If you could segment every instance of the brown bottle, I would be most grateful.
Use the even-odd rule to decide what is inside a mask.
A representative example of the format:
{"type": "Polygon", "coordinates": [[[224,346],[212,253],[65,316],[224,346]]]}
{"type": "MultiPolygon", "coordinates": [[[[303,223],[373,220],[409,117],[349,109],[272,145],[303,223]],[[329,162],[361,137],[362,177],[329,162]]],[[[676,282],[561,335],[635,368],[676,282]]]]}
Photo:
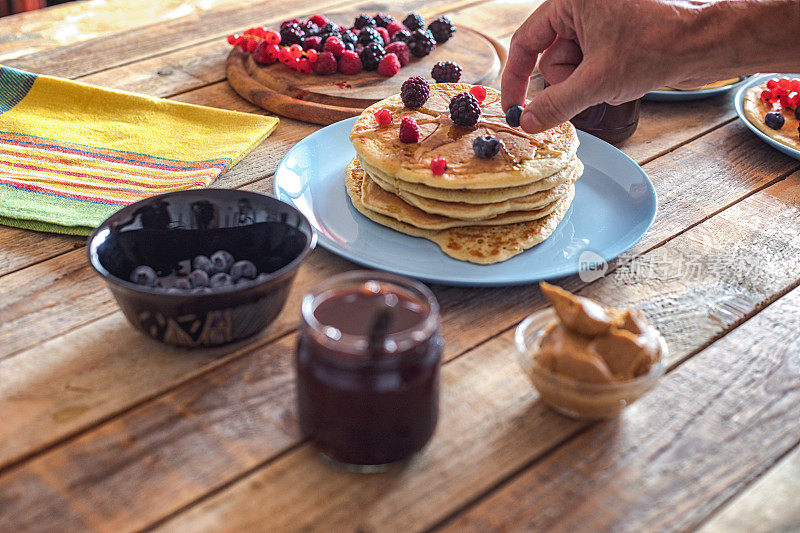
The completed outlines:
{"type": "Polygon", "coordinates": [[[587,108],[570,120],[577,129],[587,132],[612,144],[617,144],[632,136],[638,125],[640,100],[638,99],[618,105],[612,105],[603,103],[587,108]]]}

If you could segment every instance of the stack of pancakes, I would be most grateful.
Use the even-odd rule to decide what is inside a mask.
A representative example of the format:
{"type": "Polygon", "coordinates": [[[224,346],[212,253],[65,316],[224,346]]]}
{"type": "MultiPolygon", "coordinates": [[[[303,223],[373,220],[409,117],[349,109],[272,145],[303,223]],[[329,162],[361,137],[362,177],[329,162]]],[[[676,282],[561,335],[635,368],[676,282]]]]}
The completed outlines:
{"type": "Polygon", "coordinates": [[[346,186],[353,205],[363,214],[374,221],[407,234],[432,240],[447,254],[457,259],[482,264],[504,261],[541,242],[551,235],[568,210],[574,197],[574,183],[583,173],[583,165],[576,156],[578,141],[574,127],[568,122],[537,135],[530,135],[506,123],[498,91],[489,88],[477,126],[464,129],[450,121],[448,108],[451,97],[472,87],[462,84],[437,84],[430,86],[430,97],[421,109],[406,108],[398,94],[366,108],[353,126],[350,137],[357,155],[346,169],[346,186]],[[501,151],[489,160],[475,156],[472,146],[474,138],[487,134],[496,136],[501,142],[501,151]],[[415,118],[420,130],[419,143],[405,144],[399,141],[400,121],[407,116],[415,118]],[[438,156],[446,158],[447,168],[443,176],[432,173],[430,161],[438,156]],[[393,113],[392,123],[383,127],[377,123],[374,113],[385,108],[393,113]]]}

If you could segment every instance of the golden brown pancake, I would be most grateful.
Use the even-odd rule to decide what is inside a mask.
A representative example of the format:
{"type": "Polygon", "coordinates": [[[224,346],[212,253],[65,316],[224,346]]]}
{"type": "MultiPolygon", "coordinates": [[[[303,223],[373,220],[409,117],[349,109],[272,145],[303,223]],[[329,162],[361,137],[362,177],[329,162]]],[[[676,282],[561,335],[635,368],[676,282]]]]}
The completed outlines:
{"type": "Polygon", "coordinates": [[[368,167],[374,167],[388,176],[410,183],[418,183],[442,189],[489,189],[520,186],[534,183],[553,175],[567,166],[574,157],[578,144],[576,131],[570,123],[565,123],[539,134],[531,135],[508,125],[501,107],[499,92],[487,87],[487,96],[482,105],[482,113],[475,128],[463,128],[454,124],[449,117],[448,108],[451,97],[472,87],[464,84],[435,84],[430,86],[430,97],[422,109],[405,108],[399,95],[395,95],[370,106],[358,118],[351,131],[350,138],[359,157],[368,167]],[[471,143],[477,137],[488,133],[497,136],[502,144],[500,153],[489,159],[476,158],[471,143]],[[402,117],[414,117],[419,126],[421,137],[418,143],[405,144],[400,142],[398,133],[402,117]],[[443,175],[434,175],[430,169],[430,161],[437,157],[446,157],[447,169],[443,175]],[[373,113],[384,108],[393,113],[393,122],[385,126],[378,125],[373,113]]]}
{"type": "Polygon", "coordinates": [[[348,166],[345,172],[346,189],[355,208],[373,221],[406,234],[431,240],[440,246],[444,253],[456,259],[481,264],[490,264],[504,261],[543,241],[552,234],[568,210],[574,196],[574,187],[558,201],[550,214],[534,221],[494,226],[469,226],[438,231],[422,229],[366,208],[361,201],[365,173],[356,158],[348,166]]]}

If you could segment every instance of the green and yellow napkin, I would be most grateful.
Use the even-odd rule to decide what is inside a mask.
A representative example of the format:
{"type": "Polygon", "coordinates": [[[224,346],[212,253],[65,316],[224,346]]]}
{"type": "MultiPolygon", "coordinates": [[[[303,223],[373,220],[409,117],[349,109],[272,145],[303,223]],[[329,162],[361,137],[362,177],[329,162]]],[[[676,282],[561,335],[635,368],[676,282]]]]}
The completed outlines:
{"type": "Polygon", "coordinates": [[[120,207],[150,196],[170,191],[206,187],[254,148],[276,128],[278,118],[215,109],[106,89],[64,79],[30,73],[0,66],[0,224],[41,231],[85,235],[120,207]]]}

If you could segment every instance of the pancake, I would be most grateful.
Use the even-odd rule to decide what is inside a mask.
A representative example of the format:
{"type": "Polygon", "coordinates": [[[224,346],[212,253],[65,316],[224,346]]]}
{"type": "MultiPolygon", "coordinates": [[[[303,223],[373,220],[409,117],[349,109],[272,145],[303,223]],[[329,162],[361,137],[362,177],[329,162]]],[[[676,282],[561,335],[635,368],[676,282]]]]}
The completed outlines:
{"type": "Polygon", "coordinates": [[[450,202],[461,202],[471,204],[483,204],[500,202],[514,198],[518,198],[531,195],[541,191],[548,190],[573,179],[574,171],[578,168],[578,176],[583,174],[583,166],[579,159],[573,158],[566,167],[553,175],[531,184],[512,187],[472,190],[466,189],[440,189],[417,183],[411,183],[398,180],[384,173],[378,169],[360,160],[361,165],[375,181],[391,187],[391,191],[397,194],[402,192],[411,194],[421,197],[450,202]]]}
{"type": "Polygon", "coordinates": [[[518,211],[529,211],[542,208],[554,202],[567,193],[573,182],[580,177],[581,169],[575,168],[569,180],[551,189],[518,198],[514,198],[498,202],[482,204],[472,204],[460,202],[448,202],[423,197],[400,190],[367,172],[370,181],[392,194],[397,196],[412,206],[432,215],[439,215],[460,220],[468,220],[475,221],[493,218],[503,214],[518,211]]]}
{"type": "Polygon", "coordinates": [[[692,88],[684,89],[680,89],[674,88],[669,86],[660,88],[659,90],[676,91],[696,91],[705,90],[723,87],[737,83],[743,78],[737,77],[735,78],[727,79],[709,83],[701,86],[692,88]]]}
{"type": "Polygon", "coordinates": [[[456,259],[481,264],[490,264],[504,261],[542,242],[550,236],[568,211],[574,196],[574,186],[566,196],[560,199],[551,213],[544,217],[533,221],[497,226],[472,226],[438,231],[422,229],[370,210],[361,203],[362,185],[366,174],[355,158],[348,166],[345,172],[346,189],[355,208],[365,216],[380,224],[409,235],[428,239],[438,244],[444,253],[456,259]]]}
{"type": "Polygon", "coordinates": [[[555,208],[556,199],[539,210],[509,212],[490,218],[482,220],[461,220],[439,215],[431,214],[409,204],[397,196],[376,185],[363,170],[361,201],[365,208],[419,228],[433,230],[441,230],[472,225],[486,226],[499,225],[529,221],[544,217],[555,208]]]}
{"type": "Polygon", "coordinates": [[[356,121],[351,131],[350,138],[359,157],[365,164],[399,180],[444,189],[489,189],[520,186],[537,182],[555,174],[567,166],[574,157],[578,146],[576,129],[567,122],[539,134],[531,135],[507,125],[500,103],[500,92],[487,87],[487,96],[482,106],[482,114],[475,128],[463,128],[456,125],[449,118],[448,108],[451,97],[472,87],[464,84],[432,84],[430,88],[430,97],[422,109],[405,108],[399,94],[376,103],[366,109],[356,121]],[[475,157],[472,147],[473,139],[487,133],[497,136],[503,144],[500,153],[489,160],[475,157]],[[414,117],[419,125],[421,135],[419,143],[407,144],[401,143],[398,136],[401,119],[407,116],[414,117]],[[447,159],[447,171],[442,175],[434,175],[430,169],[430,160],[441,156],[447,159]],[[374,113],[383,107],[393,113],[393,122],[386,126],[378,126],[374,113]]]}
{"type": "Polygon", "coordinates": [[[752,87],[747,91],[743,104],[743,109],[746,116],[751,123],[768,136],[775,140],[796,150],[800,150],[800,137],[798,134],[798,126],[800,126],[800,122],[795,116],[794,110],[790,109],[783,109],[780,104],[771,104],[760,101],[760,95],[763,90],[767,88],[766,83],[752,87]],[[764,119],[767,113],[772,111],[780,111],[784,118],[785,122],[782,128],[778,130],[773,129],[766,125],[764,119]]]}

